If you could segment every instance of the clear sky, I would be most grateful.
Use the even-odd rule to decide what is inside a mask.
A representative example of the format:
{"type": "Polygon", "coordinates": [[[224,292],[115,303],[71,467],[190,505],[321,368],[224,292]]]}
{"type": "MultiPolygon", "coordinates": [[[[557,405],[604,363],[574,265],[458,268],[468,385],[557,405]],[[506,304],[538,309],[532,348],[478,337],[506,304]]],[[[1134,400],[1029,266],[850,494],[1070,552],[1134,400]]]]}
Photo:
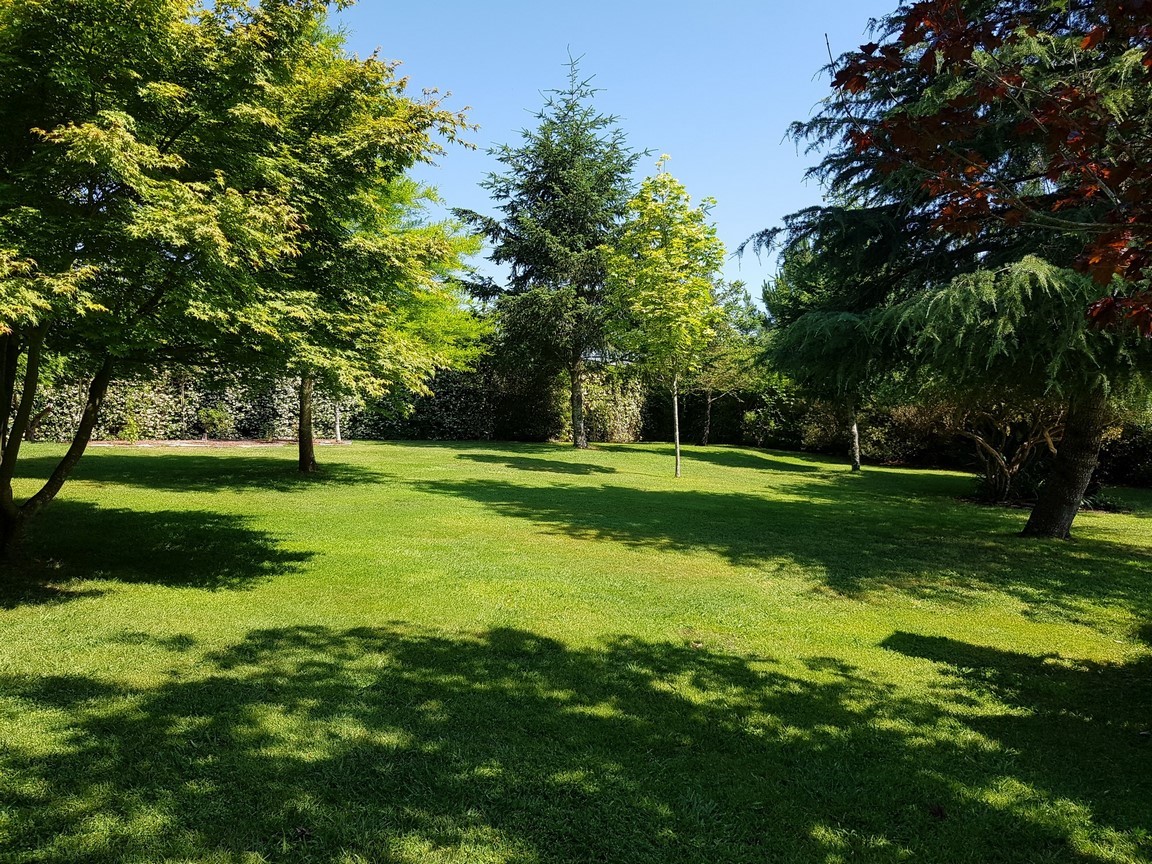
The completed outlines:
{"type": "MultiPolygon", "coordinates": [[[[595,105],[605,113],[616,114],[634,149],[653,151],[638,173],[650,174],[660,153],[672,155],[669,169],[696,198],[710,196],[718,200],[713,216],[730,251],[755,231],[777,224],[785,214],[820,201],[821,189],[804,181],[803,172],[813,160],[785,138],[790,121],[807,118],[828,91],[828,81],[818,73],[827,62],[826,34],[836,55],[866,42],[868,20],[895,7],[895,0],[707,0],[702,1],[590,0],[564,3],[521,0],[448,0],[400,3],[362,0],[339,16],[352,50],[363,55],[378,48],[384,57],[402,62],[401,73],[411,78],[411,93],[434,87],[452,94],[447,106],[464,109],[480,129],[470,136],[478,151],[453,147],[436,168],[420,169],[418,178],[437,187],[448,205],[493,213],[493,204],[478,183],[499,165],[484,152],[490,145],[519,142],[519,131],[534,124],[532,114],[543,104],[542,92],[565,85],[567,55],[581,57],[581,70],[601,89],[595,105]]],[[[745,279],[755,296],[772,266],[749,255],[725,268],[727,277],[745,279]]]]}

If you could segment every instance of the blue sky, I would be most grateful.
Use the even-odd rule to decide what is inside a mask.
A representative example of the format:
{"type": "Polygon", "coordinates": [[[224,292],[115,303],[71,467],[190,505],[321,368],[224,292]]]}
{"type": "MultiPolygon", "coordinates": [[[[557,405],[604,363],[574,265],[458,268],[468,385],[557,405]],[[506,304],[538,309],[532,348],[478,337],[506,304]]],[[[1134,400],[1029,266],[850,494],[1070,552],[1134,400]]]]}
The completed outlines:
{"type": "MultiPolygon", "coordinates": [[[[650,174],[660,153],[672,155],[669,169],[695,197],[710,196],[718,200],[712,215],[730,251],[755,231],[777,224],[785,214],[820,201],[821,190],[802,177],[811,160],[785,138],[790,121],[807,118],[829,87],[818,72],[827,62],[826,34],[836,55],[866,42],[868,18],[888,12],[895,0],[724,0],[656,3],[645,0],[587,0],[570,3],[444,0],[434,3],[386,3],[382,0],[363,0],[338,16],[352,50],[364,55],[379,48],[383,57],[400,61],[414,93],[433,87],[452,93],[448,106],[468,109],[469,119],[482,127],[470,136],[478,151],[453,147],[436,168],[419,169],[418,178],[437,187],[448,205],[492,213],[492,202],[477,184],[498,165],[484,151],[493,144],[515,143],[543,101],[542,92],[565,84],[567,55],[582,57],[581,69],[600,89],[596,107],[617,116],[633,147],[653,152],[638,173],[650,174]]],[[[750,255],[727,266],[726,277],[744,279],[755,294],[773,266],[750,255]]]]}

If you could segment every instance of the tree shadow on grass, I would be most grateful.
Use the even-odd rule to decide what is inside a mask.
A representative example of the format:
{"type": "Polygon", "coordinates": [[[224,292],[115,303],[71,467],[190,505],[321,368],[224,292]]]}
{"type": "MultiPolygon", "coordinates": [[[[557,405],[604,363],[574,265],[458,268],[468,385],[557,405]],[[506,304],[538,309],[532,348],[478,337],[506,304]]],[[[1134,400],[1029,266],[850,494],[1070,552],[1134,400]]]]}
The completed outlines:
{"type": "MultiPolygon", "coordinates": [[[[928,599],[962,603],[979,602],[986,591],[1002,591],[1018,598],[1036,614],[1079,615],[1087,604],[1105,603],[1128,609],[1142,618],[1152,617],[1152,592],[1148,592],[1148,572],[1152,571],[1152,549],[1087,538],[1075,544],[1028,541],[1014,536],[1023,523],[1019,513],[963,505],[942,494],[910,494],[907,477],[878,474],[863,478],[844,474],[813,482],[800,480],[774,488],[774,496],[697,490],[644,490],[622,486],[561,484],[532,486],[496,480],[428,481],[414,485],[427,492],[476,501],[508,517],[530,521],[542,531],[598,542],[609,541],[642,548],[717,554],[737,565],[769,568],[796,563],[828,591],[861,599],[872,593],[893,590],[928,599]]],[[[941,491],[954,491],[957,477],[937,477],[941,491]]]]}
{"type": "MultiPolygon", "coordinates": [[[[146,690],[83,676],[8,676],[0,681],[0,700],[10,717],[47,724],[51,741],[15,738],[0,754],[0,795],[6,803],[0,838],[17,859],[96,864],[123,860],[484,862],[826,862],[830,861],[1065,862],[1072,864],[1139,858],[1140,832],[1150,829],[1148,759],[1123,767],[1122,785],[1076,784],[1087,754],[1114,746],[1115,729],[1085,723],[1078,738],[1051,737],[1019,758],[1029,724],[1007,714],[1011,709],[960,682],[926,702],[908,698],[850,665],[813,658],[810,675],[791,672],[770,660],[623,637],[596,647],[574,648],[529,632],[503,629],[471,637],[449,637],[402,628],[293,627],[254,631],[235,646],[199,657],[191,671],[146,690]],[[1002,714],[1003,724],[984,733],[979,725],[1002,714]]],[[[1085,672],[1067,681],[1079,704],[1091,702],[1099,677],[1085,672]]],[[[1115,684],[1140,671],[1118,666],[1115,684]]]]}
{"type": "Polygon", "coordinates": [[[486,454],[458,454],[455,458],[479,463],[500,465],[511,469],[523,471],[577,475],[610,474],[618,473],[616,469],[611,467],[563,460],[544,459],[510,455],[486,454]]]}
{"type": "Polygon", "coordinates": [[[213,590],[245,588],[267,578],[293,572],[312,557],[310,553],[284,551],[275,535],[250,527],[244,517],[193,510],[140,511],[97,507],[91,504],[64,500],[55,502],[31,523],[9,573],[0,582],[0,607],[72,600],[94,593],[88,590],[74,590],[68,586],[72,581],[109,579],[127,583],[142,583],[213,590]]]}
{"type": "MultiPolygon", "coordinates": [[[[700,462],[724,467],[797,473],[814,473],[843,464],[823,457],[805,453],[800,461],[789,461],[787,454],[722,445],[703,446],[683,445],[682,456],[685,462],[700,462]]],[[[593,449],[603,451],[636,454],[640,453],[665,455],[670,459],[674,457],[674,445],[662,443],[658,445],[595,444],[593,449]]]]}
{"type": "MultiPolygon", "coordinates": [[[[1067,660],[1056,655],[1034,656],[945,638],[897,631],[882,642],[882,647],[909,657],[925,659],[944,666],[952,690],[979,698],[989,696],[1010,710],[956,717],[975,731],[1010,748],[1016,756],[1014,779],[1035,788],[1043,787],[1062,797],[1093,802],[1093,806],[1124,806],[1128,811],[1127,824],[1152,829],[1152,750],[1152,654],[1127,664],[1067,660]],[[1080,763],[1082,771],[1052,771],[1053,756],[1080,763]],[[1131,805],[1143,800],[1143,816],[1131,805]]],[[[1152,834],[1145,834],[1143,851],[1152,856],[1152,834]]]]}
{"type": "MultiPolygon", "coordinates": [[[[322,462],[315,474],[303,475],[297,470],[294,458],[236,455],[228,451],[217,451],[209,454],[157,453],[144,450],[137,453],[119,453],[101,452],[81,460],[72,476],[73,480],[102,484],[113,484],[175,492],[236,491],[251,489],[291,492],[324,484],[346,485],[380,482],[386,475],[364,467],[335,462],[322,462]]],[[[56,466],[58,458],[37,456],[22,459],[18,466],[19,478],[45,480],[56,466]]]]}
{"type": "Polygon", "coordinates": [[[684,448],[683,455],[686,462],[701,462],[718,466],[759,471],[763,470],[796,473],[812,473],[826,470],[826,466],[813,464],[806,455],[804,462],[792,462],[765,451],[751,451],[739,448],[720,446],[707,448],[699,447],[684,448]]]}

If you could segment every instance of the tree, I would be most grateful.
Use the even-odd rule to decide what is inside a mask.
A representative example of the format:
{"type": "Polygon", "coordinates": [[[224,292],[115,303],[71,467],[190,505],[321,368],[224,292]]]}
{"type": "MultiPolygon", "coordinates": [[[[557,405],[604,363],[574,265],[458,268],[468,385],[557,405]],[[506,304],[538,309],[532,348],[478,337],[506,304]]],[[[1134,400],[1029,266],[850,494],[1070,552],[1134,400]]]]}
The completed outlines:
{"type": "Polygon", "coordinates": [[[385,101],[394,109],[358,139],[334,137],[328,155],[377,160],[392,154],[403,165],[425,150],[428,132],[456,122],[433,105],[400,98],[383,64],[338,58],[322,26],[329,4],[320,0],[264,0],[260,3],[216,2],[207,9],[189,0],[157,0],[125,6],[113,0],[80,0],[67,4],[12,0],[0,6],[0,278],[0,550],[9,550],[22,526],[55,497],[84,452],[111,381],[119,375],[171,365],[230,366],[257,361],[275,323],[309,314],[289,288],[268,271],[313,258],[304,234],[316,212],[305,206],[307,196],[328,192],[303,169],[296,141],[303,76],[328,62],[348,76],[377,82],[356,98],[385,101]],[[71,445],[42,488],[22,503],[14,499],[13,480],[45,360],[62,355],[89,379],[87,400],[71,445]]]}
{"type": "MultiPolygon", "coordinates": [[[[833,205],[796,213],[784,226],[790,240],[806,239],[821,257],[844,258],[841,247],[868,261],[868,269],[858,267],[860,297],[874,309],[949,285],[959,276],[1011,267],[1032,255],[1057,268],[1078,266],[1123,295],[1139,294],[1145,275],[1143,230],[1148,140],[1148,78],[1144,4],[1051,0],[932,0],[905,4],[878,25],[880,39],[834,62],[836,91],[816,117],[792,128],[795,134],[826,154],[812,173],[827,183],[833,205]]],[[[1106,420],[1107,391],[1067,393],[1064,435],[1027,534],[1066,537],[1070,523],[1059,515],[1084,494],[1106,420]]],[[[1107,310],[1122,308],[1120,299],[1097,306],[1097,320],[1115,319],[1107,310]]],[[[1031,373],[1039,379],[1044,359],[1038,356],[1031,373]]],[[[764,232],[755,242],[772,241],[776,232],[764,232]]]]}
{"type": "Polygon", "coordinates": [[[1045,403],[1057,422],[1039,422],[1029,446],[1052,444],[1050,428],[1063,423],[1052,471],[1024,530],[1025,535],[1068,537],[1095,468],[1104,433],[1125,405],[1147,400],[1152,362],[1152,342],[1128,328],[1101,332],[1093,328],[1083,312],[1100,290],[1091,278],[1028,256],[1011,266],[963,275],[952,282],[892,306],[876,317],[879,338],[894,339],[894,353],[903,354],[918,374],[938,374],[959,392],[985,391],[985,405],[1008,399],[1016,404],[1045,403]]]}
{"type": "Polygon", "coordinates": [[[573,446],[587,447],[584,425],[582,380],[586,363],[594,351],[603,348],[606,321],[604,253],[619,227],[632,188],[631,175],[638,156],[629,149],[615,117],[599,114],[590,102],[597,91],[580,78],[577,60],[570,62],[568,88],[553,92],[536,116],[537,128],[523,131],[519,147],[504,145],[491,151],[505,167],[505,173],[490,175],[483,184],[499,205],[500,219],[458,209],[457,215],[481,232],[492,245],[491,261],[512,268],[506,289],[487,284],[487,292],[498,296],[498,318],[510,332],[520,336],[542,365],[563,367],[569,374],[573,446]]]}
{"type": "Polygon", "coordinates": [[[1147,2],[1126,0],[930,0],[905,3],[879,24],[880,39],[842,57],[834,81],[855,124],[849,135],[858,151],[876,154],[882,171],[914,170],[933,205],[935,224],[951,232],[978,236],[999,223],[1028,225],[1078,237],[1083,251],[1076,265],[1108,288],[1119,275],[1121,291],[1095,305],[1093,316],[1112,324],[1125,316],[1147,335],[1152,335],[1152,149],[1152,29],[1147,2]]]}
{"type": "Polygon", "coordinates": [[[701,439],[701,446],[707,446],[710,439],[714,404],[727,397],[739,398],[739,394],[753,389],[763,347],[761,343],[765,322],[763,313],[756,309],[743,282],[719,283],[714,290],[714,299],[720,311],[713,329],[713,334],[702,354],[698,369],[691,375],[690,388],[703,394],[705,406],[705,419],[701,439]]]}
{"type": "Polygon", "coordinates": [[[667,156],[660,157],[657,174],[644,180],[637,194],[627,204],[627,217],[615,246],[607,251],[610,296],[622,314],[616,317],[619,339],[643,369],[669,388],[672,396],[675,448],[675,477],[681,477],[679,399],[681,383],[699,366],[703,354],[715,332],[720,313],[714,297],[716,278],[725,258],[725,249],[707,215],[714,202],[707,198],[694,208],[685,187],[665,170],[667,156]]]}
{"type": "Polygon", "coordinates": [[[314,2],[218,3],[206,10],[183,0],[155,0],[130,7],[112,0],[80,0],[66,5],[16,0],[0,5],[0,243],[0,422],[5,446],[0,461],[0,550],[7,550],[23,524],[53,499],[82,455],[111,379],[126,366],[205,361],[232,336],[208,321],[211,311],[241,306],[253,299],[253,270],[292,254],[296,215],[286,201],[276,153],[270,150],[276,116],[261,84],[289,73],[294,53],[308,41],[325,4],[314,2]],[[18,505],[11,486],[46,356],[66,353],[89,377],[87,402],[70,448],[40,490],[18,505]]]}
{"type": "Polygon", "coordinates": [[[848,261],[837,264],[837,256],[816,253],[807,240],[800,238],[784,249],[777,278],[766,285],[763,298],[774,325],[769,335],[764,360],[771,369],[784,373],[806,396],[831,402],[845,423],[850,441],[849,454],[853,472],[862,470],[858,414],[880,373],[879,345],[869,325],[873,313],[868,292],[861,289],[866,279],[855,277],[848,261]]]}
{"type": "Polygon", "coordinates": [[[272,338],[257,340],[266,357],[283,372],[299,379],[299,469],[308,474],[316,465],[312,426],[312,393],[318,383],[337,396],[379,397],[392,388],[419,394],[434,371],[455,362],[455,338],[465,334],[470,317],[446,279],[461,266],[461,255],[479,250],[479,243],[461,235],[451,223],[427,223],[422,209],[436,194],[403,176],[416,162],[428,162],[444,152],[440,140],[454,141],[467,126],[463,115],[446,110],[433,92],[416,101],[405,95],[406,81],[395,77],[395,64],[372,57],[362,60],[347,55],[342,35],[320,30],[299,57],[295,73],[276,89],[285,172],[291,176],[290,203],[300,217],[297,254],[266,274],[264,281],[273,302],[255,305],[251,332],[272,338]],[[448,321],[454,311],[462,320],[448,321]]]}

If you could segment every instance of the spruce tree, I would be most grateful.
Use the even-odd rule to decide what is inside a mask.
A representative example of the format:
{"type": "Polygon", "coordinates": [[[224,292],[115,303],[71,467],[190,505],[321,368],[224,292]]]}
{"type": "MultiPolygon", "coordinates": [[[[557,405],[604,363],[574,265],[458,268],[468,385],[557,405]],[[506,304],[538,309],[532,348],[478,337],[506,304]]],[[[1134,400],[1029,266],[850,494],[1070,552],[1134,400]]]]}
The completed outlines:
{"type": "Polygon", "coordinates": [[[536,363],[567,372],[570,378],[572,442],[578,449],[588,446],[583,416],[583,380],[586,362],[603,346],[607,314],[604,249],[610,247],[621,223],[632,189],[632,174],[638,155],[629,148],[615,117],[599,113],[591,102],[597,91],[580,73],[577,61],[572,60],[566,89],[551,92],[543,108],[536,115],[537,127],[524,130],[519,146],[503,145],[491,151],[504,167],[504,172],[491,174],[482,184],[498,205],[500,217],[489,217],[468,210],[456,214],[480,231],[492,245],[491,261],[511,268],[507,286],[488,286],[497,299],[497,317],[506,337],[523,344],[536,363]]]}

